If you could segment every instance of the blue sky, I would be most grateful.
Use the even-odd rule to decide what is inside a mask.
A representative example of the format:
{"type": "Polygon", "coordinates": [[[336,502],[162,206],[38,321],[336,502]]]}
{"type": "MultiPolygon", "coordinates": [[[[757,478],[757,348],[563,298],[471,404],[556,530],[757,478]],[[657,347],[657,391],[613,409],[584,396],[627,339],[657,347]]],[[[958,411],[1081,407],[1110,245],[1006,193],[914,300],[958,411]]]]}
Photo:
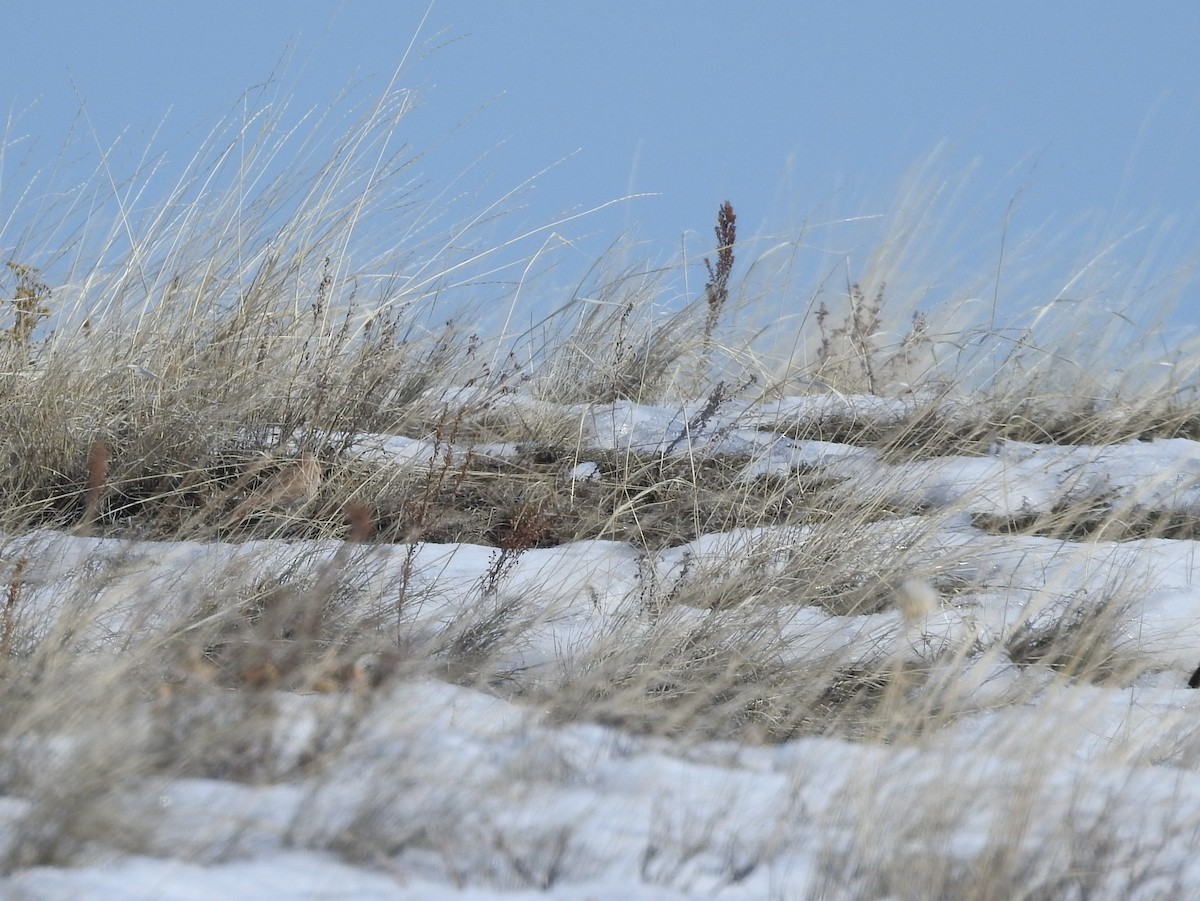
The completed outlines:
{"type": "MultiPolygon", "coordinates": [[[[955,260],[975,272],[995,266],[1005,227],[1015,257],[1018,234],[1042,234],[1013,265],[1046,266],[1061,279],[1122,236],[1112,255],[1126,270],[1148,265],[1150,282],[1186,264],[1200,247],[1200,5],[1190,2],[868,2],[717,3],[713,2],[494,2],[447,0],[432,5],[391,0],[175,3],[7,0],[5,21],[20,23],[6,43],[0,98],[10,122],[7,139],[36,163],[70,165],[92,143],[107,147],[124,134],[112,165],[132,170],[147,143],[171,165],[184,165],[214,122],[231,113],[245,90],[273,76],[295,117],[308,108],[324,109],[351,82],[366,96],[383,88],[417,35],[401,84],[418,88],[422,106],[405,122],[402,139],[427,152],[416,164],[430,191],[450,183],[487,203],[545,169],[503,227],[517,231],[636,192],[649,194],[557,229],[575,242],[581,261],[622,236],[637,238],[644,257],[667,260],[685,246],[698,255],[709,249],[716,206],[728,198],[737,209],[742,239],[809,235],[822,254],[814,272],[840,255],[860,260],[875,225],[827,225],[846,219],[887,216],[916,166],[955,189],[929,236],[924,275],[954,296],[955,260]],[[62,140],[74,127],[80,149],[60,159],[62,140]]],[[[16,193],[11,166],[0,194],[0,217],[10,215],[16,193]]]]}

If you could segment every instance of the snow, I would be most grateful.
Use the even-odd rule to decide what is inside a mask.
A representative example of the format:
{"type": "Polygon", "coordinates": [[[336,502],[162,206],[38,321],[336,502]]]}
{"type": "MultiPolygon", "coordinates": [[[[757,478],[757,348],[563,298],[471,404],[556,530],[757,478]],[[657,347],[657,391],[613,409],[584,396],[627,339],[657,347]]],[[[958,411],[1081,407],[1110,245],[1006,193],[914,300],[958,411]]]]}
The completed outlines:
{"type": "MultiPolygon", "coordinates": [[[[409,586],[400,616],[411,635],[430,638],[502,610],[522,639],[503,649],[500,665],[549,690],[598,649],[693,629],[710,614],[681,602],[657,621],[648,615],[648,596],[685,598],[687,587],[719,579],[772,597],[771,635],[781,659],[835,661],[840,666],[928,660],[951,680],[936,712],[942,725],[912,742],[889,745],[810,735],[773,745],[652,737],[597,723],[569,721],[542,706],[424,677],[385,682],[369,711],[331,739],[329,724],[356,702],[353,696],[277,692],[275,727],[263,746],[281,777],[257,782],[217,778],[145,778],[113,786],[112,806],[135,812],[136,835],[90,842],[69,865],[26,864],[0,877],[0,896],[16,899],[166,899],[669,898],[862,897],[874,892],[860,863],[931,854],[969,861],[1015,822],[1023,825],[1005,840],[1053,861],[1086,854],[1072,839],[1106,845],[1125,871],[1096,877],[1099,898],[1200,894],[1200,864],[1192,859],[1200,823],[1200,695],[1185,686],[1200,660],[1200,606],[1194,541],[1157,538],[1085,542],[984,532],[971,517],[1050,512],[1065,502],[1200,513],[1200,443],[1179,439],[1082,448],[999,441],[988,454],[885,462],[875,452],[830,442],[793,440],[773,430],[810,416],[900,417],[912,404],[823,394],[712,415],[701,402],[682,410],[622,403],[580,409],[596,449],[747,455],[746,479],[821,469],[846,493],[886,489],[895,508],[915,512],[864,524],[846,551],[845,571],[860,574],[881,554],[907,553],[921,582],[880,588],[940,599],[938,609],[902,615],[895,603],[844,612],[788,601],[794,559],[820,527],[763,527],[708,534],[660,551],[599,539],[520,553],[500,580],[492,578],[497,550],[469,544],[355,547],[356,601],[364,610],[396,602],[402,577],[409,586]],[[1092,685],[1014,663],[1003,650],[1005,636],[1050,624],[1071,605],[1095,605],[1120,596],[1118,650],[1142,665],[1131,684],[1092,685]],[[321,743],[329,746],[315,770],[301,764],[321,743]]],[[[77,621],[81,646],[101,648],[118,636],[126,648],[160,640],[214,587],[247,589],[272,572],[318,573],[336,558],[337,541],[161,542],[85,538],[46,530],[3,538],[0,561],[6,582],[23,560],[21,616],[39,636],[77,621]]],[[[357,452],[401,465],[428,462],[440,451],[432,442],[382,436],[362,440],[357,452]]],[[[0,851],[18,846],[33,802],[5,794],[0,797],[0,851]]],[[[31,735],[3,756],[65,754],[78,742],[68,728],[62,735],[31,735]]],[[[599,466],[585,457],[563,471],[568,480],[596,480],[599,466]]],[[[757,593],[727,614],[749,616],[757,593]]]]}

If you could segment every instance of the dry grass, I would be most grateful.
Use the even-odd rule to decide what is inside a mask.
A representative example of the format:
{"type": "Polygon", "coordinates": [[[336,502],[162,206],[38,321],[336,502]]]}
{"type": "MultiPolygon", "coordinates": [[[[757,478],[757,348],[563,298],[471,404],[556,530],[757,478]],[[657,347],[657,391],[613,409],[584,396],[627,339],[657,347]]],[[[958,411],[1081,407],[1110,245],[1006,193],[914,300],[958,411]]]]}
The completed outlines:
{"type": "MultiPolygon", "coordinates": [[[[843,320],[821,300],[810,312],[818,353],[788,372],[758,360],[738,373],[726,370],[752,353],[735,343],[734,214],[728,203],[718,212],[716,260],[703,295],[665,316],[656,305],[667,273],[632,268],[579,291],[534,335],[480,339],[443,308],[472,283],[466,262],[486,260],[490,250],[462,252],[462,235],[413,247],[416,220],[364,264],[346,250],[370,216],[408,200],[405,159],[365,166],[399,123],[407,105],[390,96],[336,144],[330,163],[291,182],[281,176],[244,200],[239,189],[261,174],[254,154],[228,174],[228,193],[193,194],[183,180],[122,256],[72,271],[73,300],[62,300],[40,261],[10,261],[9,322],[0,351],[0,427],[6,464],[0,474],[0,528],[10,540],[38,529],[73,530],[79,538],[200,541],[223,547],[257,538],[308,539],[283,571],[263,572],[227,558],[208,579],[149,585],[162,609],[114,630],[96,603],[124,562],[103,558],[48,622],[29,613],[29,556],[0,547],[6,591],[0,627],[0,790],[31,802],[3,868],[76,862],[101,835],[122,834],[133,852],[150,839],[109,823],[126,788],[151,776],[201,776],[258,784],[323,773],[369,718],[385,686],[421,679],[451,680],[541,708],[557,723],[593,722],[685,743],[718,738],[756,746],[818,735],[857,743],[915,745],[976,709],[967,673],[982,661],[1009,661],[1059,681],[1125,686],[1144,670],[1121,640],[1129,583],[1098,604],[1058,597],[1005,634],[924,635],[920,621],[980,586],[956,583],[950,557],[931,563],[942,514],[896,507],[886,478],[867,492],[842,490],[843,478],[818,465],[747,479],[750,452],[702,453],[689,440],[741,414],[750,430],[870,448],[883,463],[985,453],[996,441],[1089,444],[1198,435],[1194,374],[1177,367],[1161,385],[1088,382],[1089,362],[1040,345],[1033,330],[1010,342],[1002,375],[982,381],[965,355],[940,362],[934,346],[971,344],[976,334],[938,335],[919,312],[889,340],[883,281],[847,284],[843,320]],[[513,655],[545,621],[506,586],[526,553],[585,539],[621,541],[641,553],[640,595],[592,646],[564,654],[554,677],[513,667],[513,655]],[[422,547],[464,541],[494,549],[470,608],[430,630],[409,617],[436,592],[414,570],[422,547]],[[916,591],[928,608],[905,610],[912,641],[851,658],[791,628],[813,609],[848,620],[896,611],[899,596],[916,591]],[[585,425],[591,408],[631,400],[681,410],[679,434],[654,450],[596,447],[585,425]],[[843,393],[903,396],[895,416],[853,416],[847,410],[771,420],[743,415],[797,381],[843,393]],[[329,696],[303,752],[285,752],[281,731],[289,696],[329,696]],[[382,436],[424,441],[421,458],[406,464],[355,455],[357,445],[382,436]],[[716,561],[692,552],[689,541],[736,530],[761,530],[760,536],[716,561]],[[399,572],[381,573],[377,550],[398,546],[399,572]],[[669,580],[650,560],[685,547],[669,580]],[[593,464],[594,478],[565,479],[580,464],[593,464]]],[[[1053,894],[1066,886],[1034,856],[1005,857],[999,839],[987,847],[988,875],[925,867],[903,849],[923,820],[861,862],[861,847],[828,852],[820,896],[992,897],[1002,883],[1053,894]]],[[[1025,519],[975,519],[980,529],[1081,542],[1155,536],[1194,537],[1194,521],[1092,500],[1025,519]]],[[[572,840],[559,830],[528,854],[497,846],[521,884],[552,886],[572,840]]],[[[387,797],[344,830],[312,844],[373,861],[394,845],[371,845],[386,818],[387,797]]],[[[1129,848],[1114,841],[1077,865],[1083,885],[1129,848]]],[[[1029,702],[1046,682],[1032,678],[1008,703],[1029,702]]],[[[419,840],[436,845],[432,821],[419,840]]]]}

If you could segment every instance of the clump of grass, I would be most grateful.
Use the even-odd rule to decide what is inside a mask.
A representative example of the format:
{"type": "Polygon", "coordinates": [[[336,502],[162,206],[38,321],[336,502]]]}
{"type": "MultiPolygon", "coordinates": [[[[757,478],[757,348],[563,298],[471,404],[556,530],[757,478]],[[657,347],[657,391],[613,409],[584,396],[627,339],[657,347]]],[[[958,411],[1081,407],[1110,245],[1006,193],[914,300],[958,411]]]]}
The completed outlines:
{"type": "Polygon", "coordinates": [[[1086,592],[1064,600],[1024,622],[1006,639],[1005,646],[1010,658],[1020,666],[1043,666],[1066,678],[1104,685],[1126,685],[1149,668],[1127,644],[1125,633],[1129,619],[1127,592],[1114,587],[1108,595],[1099,599],[1090,598],[1086,592]]]}
{"type": "Polygon", "coordinates": [[[531,356],[540,363],[535,370],[533,389],[538,398],[558,404],[603,404],[626,400],[651,404],[679,390],[689,361],[695,356],[694,304],[673,312],[654,309],[663,272],[632,267],[611,277],[598,273],[595,287],[581,286],[574,297],[552,315],[545,328],[549,334],[531,356]]]}
{"type": "Polygon", "coordinates": [[[51,311],[49,304],[52,296],[51,287],[40,280],[38,269],[9,260],[6,265],[15,278],[14,296],[9,300],[13,316],[12,323],[4,334],[4,342],[27,357],[32,349],[34,332],[42,321],[50,317],[51,311]]]}
{"type": "Polygon", "coordinates": [[[574,662],[568,676],[549,688],[524,689],[520,695],[549,710],[557,722],[591,720],[634,733],[669,737],[682,742],[717,739],[750,743],[785,743],[802,737],[825,736],[861,741],[907,741],[950,722],[963,711],[945,702],[960,699],[953,683],[945,679],[936,659],[907,661],[883,655],[858,663],[818,646],[801,653],[779,633],[780,612],[760,608],[753,611],[710,609],[699,615],[657,610],[651,625],[619,631],[597,651],[574,662]]]}
{"type": "Polygon", "coordinates": [[[823,300],[813,315],[821,338],[814,377],[820,383],[841,391],[862,391],[869,394],[911,393],[921,386],[916,376],[928,371],[930,345],[928,317],[920,311],[913,312],[909,329],[893,346],[883,344],[884,327],[882,317],[886,287],[882,282],[870,300],[859,283],[847,286],[846,297],[847,312],[841,324],[835,326],[830,323],[831,311],[823,300]]]}

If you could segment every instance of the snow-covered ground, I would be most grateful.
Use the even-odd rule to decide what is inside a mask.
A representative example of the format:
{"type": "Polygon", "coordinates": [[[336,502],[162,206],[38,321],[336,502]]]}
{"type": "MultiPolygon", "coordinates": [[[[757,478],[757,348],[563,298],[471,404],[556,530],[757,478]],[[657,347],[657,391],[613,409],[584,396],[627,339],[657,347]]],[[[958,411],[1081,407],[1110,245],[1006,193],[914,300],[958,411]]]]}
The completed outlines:
{"type": "MultiPolygon", "coordinates": [[[[999,441],[979,454],[892,459],[871,448],[783,437],[784,424],[831,413],[820,404],[850,404],[859,417],[902,417],[904,405],[875,399],[797,398],[720,415],[624,404],[581,410],[591,448],[741,456],[744,479],[818,472],[836,481],[839,497],[876,496],[890,512],[858,523],[831,571],[870,580],[878,560],[903,560],[912,580],[892,572],[873,591],[883,601],[847,611],[789,598],[812,567],[796,563],[833,523],[739,528],[653,551],[614,541],[585,541],[517,553],[497,574],[495,549],[468,545],[344,545],[338,541],[156,542],[78,537],[50,530],[6,537],[0,549],[1,584],[20,585],[20,623],[32,636],[63,638],[102,658],[165,642],[208,596],[252,589],[274,574],[354,573],[343,615],[352,622],[389,610],[397,655],[492,621],[505,633],[486,664],[512,681],[488,686],[399,668],[378,687],[257,693],[262,767],[251,778],[210,765],[204,778],[132,772],[80,815],[97,819],[67,862],[31,859],[0,879],[0,896],[17,899],[506,898],[774,898],[965,897],[973,884],[1013,885],[1028,897],[1200,898],[1200,731],[1200,695],[1186,686],[1200,659],[1200,591],[1196,586],[1196,540],[1113,530],[1091,538],[1012,533],[986,524],[1091,508],[1107,523],[1133,523],[1153,511],[1180,523],[1200,518],[1200,443],[1181,438],[1078,447],[999,441]],[[600,716],[573,717],[554,695],[620,649],[694,635],[719,613],[726,635],[751,628],[780,664],[923,673],[904,711],[921,711],[929,722],[860,740],[799,731],[788,741],[757,741],[629,728],[600,716]],[[1055,629],[1095,630],[1123,678],[1076,677],[1016,653],[1055,629]],[[685,600],[718,579],[745,590],[740,603],[717,613],[685,600]]],[[[212,744],[194,753],[216,755],[237,691],[188,693],[186,686],[131,706],[122,741],[141,748],[163,731],[164,709],[186,704],[211,721],[212,744]]],[[[49,773],[90,758],[79,747],[101,738],[84,717],[25,733],[3,750],[3,786],[33,759],[49,773]]],[[[8,859],[56,814],[33,792],[0,795],[0,849],[8,859]]],[[[383,436],[359,443],[362,457],[408,465],[432,459],[433,445],[383,436]]],[[[597,472],[584,454],[562,477],[585,481],[597,472]]],[[[717,644],[710,654],[738,657],[741,647],[717,644]]]]}

